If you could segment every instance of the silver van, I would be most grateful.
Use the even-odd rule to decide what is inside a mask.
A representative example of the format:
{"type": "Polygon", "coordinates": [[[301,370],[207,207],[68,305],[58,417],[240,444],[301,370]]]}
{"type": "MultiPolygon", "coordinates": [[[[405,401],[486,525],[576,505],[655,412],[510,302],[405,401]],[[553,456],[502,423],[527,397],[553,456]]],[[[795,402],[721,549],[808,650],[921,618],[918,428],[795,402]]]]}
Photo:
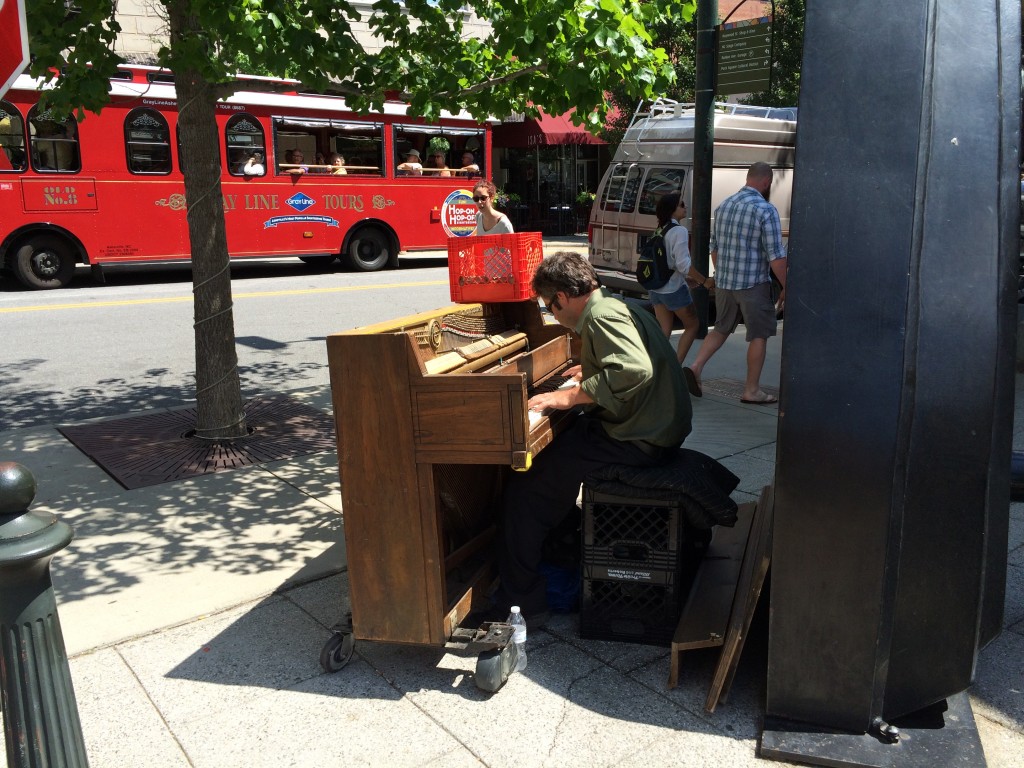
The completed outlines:
{"type": "MultiPolygon", "coordinates": [[[[692,212],[694,105],[661,98],[646,108],[638,109],[599,186],[588,224],[589,258],[605,286],[625,294],[643,296],[647,292],[636,282],[635,269],[641,247],[657,226],[655,206],[661,195],[681,191],[688,212],[692,212]]],[[[714,148],[712,182],[712,212],[724,199],[744,186],[747,167],[758,160],[769,163],[775,169],[770,198],[779,211],[784,238],[788,238],[796,135],[796,108],[773,108],[734,104],[716,104],[714,116],[714,148]]],[[[688,219],[680,223],[692,231],[692,222],[688,219]]]]}

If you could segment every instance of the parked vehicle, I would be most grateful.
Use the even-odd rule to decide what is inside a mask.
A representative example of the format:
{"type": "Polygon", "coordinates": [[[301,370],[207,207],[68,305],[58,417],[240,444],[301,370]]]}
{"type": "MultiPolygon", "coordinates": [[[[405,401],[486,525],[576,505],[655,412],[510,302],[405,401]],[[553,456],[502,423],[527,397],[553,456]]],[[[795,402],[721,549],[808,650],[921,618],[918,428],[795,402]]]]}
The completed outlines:
{"type": "MultiPolygon", "coordinates": [[[[643,296],[647,294],[635,278],[637,259],[645,242],[657,226],[655,211],[657,200],[666,193],[681,191],[688,211],[692,211],[695,106],[661,98],[647,107],[638,109],[598,189],[589,220],[589,258],[605,286],[628,295],[643,296]]],[[[747,168],[756,161],[768,162],[775,169],[770,198],[779,210],[784,238],[788,238],[796,135],[796,108],[774,108],[732,104],[716,104],[714,115],[714,163],[712,177],[712,210],[744,185],[747,168]]],[[[688,219],[682,223],[692,231],[692,222],[688,219]]]]}

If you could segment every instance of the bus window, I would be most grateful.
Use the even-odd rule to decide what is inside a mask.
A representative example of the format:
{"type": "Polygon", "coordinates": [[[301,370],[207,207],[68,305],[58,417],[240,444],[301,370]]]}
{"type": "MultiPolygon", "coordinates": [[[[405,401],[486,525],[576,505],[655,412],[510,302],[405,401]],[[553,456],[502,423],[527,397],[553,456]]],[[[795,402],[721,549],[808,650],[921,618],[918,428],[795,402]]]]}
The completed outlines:
{"type": "MultiPolygon", "coordinates": [[[[483,159],[484,133],[483,129],[414,125],[394,125],[395,167],[407,161],[409,151],[414,150],[420,155],[421,174],[415,174],[421,178],[436,178],[447,176],[473,178],[485,175],[483,159]],[[431,152],[431,141],[436,138],[441,139],[449,146],[443,158],[433,156],[440,153],[431,152]]],[[[395,175],[408,175],[400,170],[395,175]]]]}
{"type": "Polygon", "coordinates": [[[128,171],[134,174],[168,174],[172,171],[169,141],[169,126],[162,114],[150,108],[138,108],[130,111],[124,120],[125,150],[128,171]]]}
{"type": "Polygon", "coordinates": [[[0,171],[24,171],[27,166],[27,158],[25,148],[24,122],[19,111],[10,102],[0,101],[0,171]]]}
{"type": "Polygon", "coordinates": [[[676,192],[681,193],[686,170],[680,169],[653,168],[649,171],[640,197],[639,214],[655,214],[657,201],[666,194],[676,192]]]}
{"type": "Polygon", "coordinates": [[[345,175],[361,175],[384,176],[384,157],[383,124],[377,123],[361,123],[332,120],[330,136],[328,144],[328,157],[335,154],[344,159],[345,175]]]}
{"type": "Polygon", "coordinates": [[[29,112],[28,119],[30,132],[32,168],[41,172],[74,173],[81,169],[80,160],[77,123],[73,117],[68,117],[62,120],[55,119],[48,111],[40,113],[36,104],[29,112]]]}
{"type": "Polygon", "coordinates": [[[273,118],[273,126],[275,157],[275,174],[307,173],[311,171],[318,149],[318,138],[330,128],[331,119],[301,118],[289,118],[273,118]]]}
{"type": "Polygon", "coordinates": [[[225,129],[229,174],[236,176],[265,176],[265,147],[264,132],[261,124],[255,116],[245,113],[241,113],[233,116],[228,120],[225,129]],[[249,158],[253,158],[253,163],[249,164],[249,158]],[[250,169],[246,171],[247,164],[250,169]]]}
{"type": "Polygon", "coordinates": [[[631,213],[635,207],[641,174],[641,167],[624,163],[619,163],[612,168],[602,196],[601,205],[602,209],[608,211],[631,213]]]}

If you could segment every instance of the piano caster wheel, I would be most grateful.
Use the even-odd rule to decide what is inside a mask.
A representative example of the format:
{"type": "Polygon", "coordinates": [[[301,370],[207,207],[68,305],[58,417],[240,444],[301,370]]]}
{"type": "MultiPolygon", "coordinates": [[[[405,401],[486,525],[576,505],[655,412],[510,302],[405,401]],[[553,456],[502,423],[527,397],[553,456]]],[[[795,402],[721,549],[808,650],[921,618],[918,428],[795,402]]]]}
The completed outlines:
{"type": "Polygon", "coordinates": [[[476,686],[482,690],[493,693],[499,690],[505,683],[514,669],[518,660],[518,651],[514,642],[508,642],[503,648],[484,651],[478,655],[474,679],[476,686]]]}
{"type": "Polygon", "coordinates": [[[335,632],[329,639],[322,649],[320,657],[320,664],[326,672],[331,673],[339,671],[350,661],[354,651],[354,636],[348,632],[335,632]]]}

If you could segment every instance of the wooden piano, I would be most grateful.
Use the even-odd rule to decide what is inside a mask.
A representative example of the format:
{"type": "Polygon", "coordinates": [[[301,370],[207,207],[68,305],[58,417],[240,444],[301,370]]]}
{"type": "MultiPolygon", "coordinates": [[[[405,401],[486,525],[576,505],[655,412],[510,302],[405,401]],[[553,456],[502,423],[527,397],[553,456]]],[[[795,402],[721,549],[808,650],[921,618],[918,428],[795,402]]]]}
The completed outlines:
{"type": "Polygon", "coordinates": [[[492,551],[503,480],[509,469],[528,470],[533,457],[575,416],[571,413],[529,414],[528,395],[564,381],[561,373],[579,359],[578,338],[556,324],[546,323],[535,300],[503,304],[462,304],[328,336],[327,343],[333,406],[336,423],[352,613],[352,634],[358,639],[443,646],[495,577],[492,551]]]}

